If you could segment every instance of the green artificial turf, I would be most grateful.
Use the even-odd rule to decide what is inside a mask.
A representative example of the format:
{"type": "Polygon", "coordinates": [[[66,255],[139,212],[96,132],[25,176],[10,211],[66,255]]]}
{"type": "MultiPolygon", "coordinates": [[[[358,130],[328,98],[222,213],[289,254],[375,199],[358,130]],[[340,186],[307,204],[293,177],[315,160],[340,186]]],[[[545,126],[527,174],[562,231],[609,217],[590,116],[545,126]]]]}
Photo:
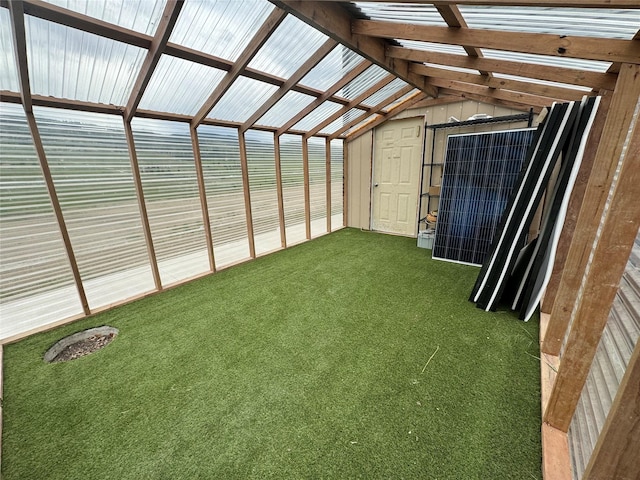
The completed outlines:
{"type": "Polygon", "coordinates": [[[486,313],[466,300],[479,269],[430,259],[430,251],[415,247],[416,240],[347,229],[38,336],[5,347],[4,420],[2,470],[5,479],[247,479],[251,478],[404,479],[537,479],[541,477],[539,367],[537,343],[538,321],[524,323],[508,312],[486,313]],[[55,341],[71,333],[104,323],[121,329],[118,337],[102,351],[67,363],[45,364],[41,356],[55,341]]]}

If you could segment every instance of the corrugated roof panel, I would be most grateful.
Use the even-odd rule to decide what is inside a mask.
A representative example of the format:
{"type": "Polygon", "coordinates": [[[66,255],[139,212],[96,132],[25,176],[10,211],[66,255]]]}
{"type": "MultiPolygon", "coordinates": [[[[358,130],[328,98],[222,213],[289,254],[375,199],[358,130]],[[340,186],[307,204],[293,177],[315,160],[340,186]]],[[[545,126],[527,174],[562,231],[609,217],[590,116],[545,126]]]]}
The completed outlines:
{"type": "Polygon", "coordinates": [[[456,45],[441,44],[428,42],[424,42],[409,40],[405,40],[397,39],[396,41],[401,45],[406,48],[412,49],[454,54],[463,55],[468,55],[462,46],[456,45]]]}
{"type": "Polygon", "coordinates": [[[360,117],[364,112],[363,110],[352,108],[346,112],[337,119],[330,124],[323,128],[320,132],[326,134],[331,134],[335,133],[338,129],[342,128],[345,124],[356,118],[360,117]]]}
{"type": "Polygon", "coordinates": [[[276,86],[245,77],[239,76],[233,84],[208,115],[208,118],[240,122],[246,121],[254,112],[257,108],[261,105],[277,90],[276,86]]]}
{"type": "Polygon", "coordinates": [[[358,76],[339,91],[339,95],[350,100],[355,98],[363,93],[385,77],[389,75],[387,71],[377,65],[373,65],[358,76]]]}
{"type": "Polygon", "coordinates": [[[46,2],[95,18],[133,30],[150,35],[153,35],[162,15],[166,2],[165,0],[148,0],[136,2],[129,0],[46,0],[46,2]]]}
{"type": "Polygon", "coordinates": [[[372,121],[377,117],[380,115],[375,115],[369,117],[355,125],[343,133],[345,136],[350,134],[363,127],[371,121],[372,121]]]}
{"type": "Polygon", "coordinates": [[[54,97],[108,104],[125,105],[146,55],[146,50],[26,15],[26,32],[28,63],[32,93],[54,97]]]}
{"type": "Polygon", "coordinates": [[[248,66],[282,78],[288,78],[326,41],[328,37],[295,17],[289,15],[276,30],[258,52],[248,66]]]}
{"type": "Polygon", "coordinates": [[[266,0],[202,0],[186,2],[181,12],[171,37],[170,41],[193,49],[230,60],[235,61],[273,10],[274,6],[266,0]]]}
{"type": "Polygon", "coordinates": [[[301,84],[324,91],[334,84],[365,59],[358,54],[340,44],[339,44],[315,67],[301,80],[301,84]]]}
{"type": "Polygon", "coordinates": [[[303,109],[316,99],[316,97],[293,91],[289,91],[264,115],[256,122],[259,125],[277,127],[281,126],[291,119],[295,114],[303,109]]]}
{"type": "Polygon", "coordinates": [[[406,100],[413,95],[419,90],[415,89],[414,89],[393,102],[382,109],[383,112],[387,112],[393,108],[397,106],[406,100]]]}
{"type": "Polygon", "coordinates": [[[547,81],[518,76],[493,73],[494,77],[499,78],[509,79],[526,82],[538,84],[577,90],[579,91],[590,92],[592,88],[575,85],[556,82],[547,81]]]}
{"type": "Polygon", "coordinates": [[[10,22],[10,15],[8,9],[2,8],[0,12],[0,90],[20,91],[19,83],[14,52],[12,33],[12,28],[10,22]]]}
{"type": "Polygon", "coordinates": [[[210,67],[174,57],[163,55],[158,63],[138,108],[189,115],[194,115],[205,102],[220,80],[226,72],[210,67]]]}
{"type": "Polygon", "coordinates": [[[459,5],[459,8],[470,28],[486,29],[574,36],[583,36],[605,38],[632,39],[640,26],[640,10],[606,9],[593,9],[545,7],[508,7],[459,5]]]}
{"type": "Polygon", "coordinates": [[[296,124],[293,127],[294,130],[308,131],[316,126],[333,114],[340,110],[342,106],[334,102],[326,101],[313,111],[306,116],[296,124]]]}
{"type": "Polygon", "coordinates": [[[376,20],[403,23],[424,24],[438,26],[448,26],[441,16],[434,5],[402,3],[371,3],[355,2],[356,7],[367,17],[372,20],[376,20]]]}
{"type": "Polygon", "coordinates": [[[370,106],[376,105],[408,85],[407,83],[400,79],[395,79],[372,95],[363,101],[363,104],[370,106]]]}
{"type": "Polygon", "coordinates": [[[528,63],[552,66],[578,69],[599,72],[606,72],[612,63],[608,62],[595,61],[570,58],[548,56],[504,51],[488,49],[482,49],[484,56],[488,58],[507,60],[524,63],[528,63]]]}

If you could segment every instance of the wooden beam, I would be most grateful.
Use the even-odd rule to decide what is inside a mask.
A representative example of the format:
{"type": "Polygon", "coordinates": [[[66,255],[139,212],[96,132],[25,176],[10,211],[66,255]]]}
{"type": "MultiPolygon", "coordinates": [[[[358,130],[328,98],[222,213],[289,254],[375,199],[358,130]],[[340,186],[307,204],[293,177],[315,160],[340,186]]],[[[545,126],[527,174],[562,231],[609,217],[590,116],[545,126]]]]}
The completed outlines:
{"type": "Polygon", "coordinates": [[[373,64],[368,60],[364,60],[334,84],[319,97],[293,117],[275,132],[279,136],[286,132],[303,118],[313,111],[332,96],[363,72],[373,64]]]}
{"type": "Polygon", "coordinates": [[[205,233],[210,271],[215,273],[216,269],[213,242],[211,226],[208,205],[206,189],[204,178],[201,154],[196,126],[190,125],[190,133],[195,164],[195,168],[203,219],[203,225],[205,233]]]}
{"type": "Polygon", "coordinates": [[[527,111],[533,109],[534,113],[540,113],[544,107],[538,106],[533,106],[529,104],[523,103],[517,99],[496,98],[495,96],[491,96],[491,91],[484,94],[479,93],[463,92],[456,90],[444,88],[440,88],[441,94],[459,97],[457,101],[462,101],[466,99],[488,104],[493,105],[497,105],[518,110],[527,111]]]}
{"type": "Polygon", "coordinates": [[[385,48],[387,43],[381,39],[356,35],[352,31],[351,16],[342,6],[335,3],[329,2],[294,0],[269,0],[274,4],[284,9],[325,34],[346,46],[417,88],[434,98],[438,96],[437,89],[429,85],[425,85],[421,77],[410,72],[406,61],[385,57],[385,48]]]}
{"type": "Polygon", "coordinates": [[[125,121],[130,121],[139,104],[167,43],[172,32],[184,3],[184,0],[167,0],[162,16],[157,27],[155,35],[142,65],[126,106],[124,115],[125,121]]]}
{"type": "Polygon", "coordinates": [[[583,476],[583,480],[593,480],[606,479],[619,480],[636,478],[640,469],[640,456],[637,451],[640,441],[640,342],[637,342],[634,351],[618,389],[617,393],[583,476]]]}
{"type": "Polygon", "coordinates": [[[451,70],[431,67],[420,64],[412,64],[411,70],[424,76],[457,81],[478,85],[481,85],[496,89],[501,89],[552,98],[562,99],[566,101],[577,101],[581,100],[583,96],[588,94],[595,95],[595,92],[588,92],[561,87],[552,86],[522,81],[501,78],[489,77],[482,75],[459,72],[451,70]]]}
{"type": "Polygon", "coordinates": [[[337,44],[334,39],[329,39],[316,51],[292,74],[290,78],[285,81],[280,88],[273,93],[270,98],[259,107],[257,109],[241,127],[241,131],[245,131],[250,128],[288,92],[312,69],[325,57],[330,53],[337,44]]]}
{"type": "Polygon", "coordinates": [[[461,45],[542,55],[614,62],[640,63],[640,43],[632,40],[608,39],[574,36],[560,36],[551,34],[516,32],[463,28],[455,29],[444,27],[365,20],[353,20],[352,25],[352,33],[359,35],[363,35],[375,38],[402,39],[456,45],[461,45]]]}
{"type": "Polygon", "coordinates": [[[593,166],[584,193],[570,246],[551,312],[551,319],[542,347],[544,352],[558,356],[576,301],[605,205],[623,147],[633,119],[636,104],[640,95],[640,66],[624,65],[620,73],[617,84],[612,96],[602,133],[593,162],[593,166]]]}
{"type": "MultiPolygon", "coordinates": [[[[581,288],[582,292],[573,315],[571,329],[568,336],[552,393],[545,414],[545,421],[555,428],[567,432],[586,380],[623,273],[640,226],[640,211],[637,200],[640,193],[640,123],[636,117],[625,133],[627,148],[617,154],[612,173],[619,172],[611,184],[611,194],[607,191],[602,197],[592,200],[587,193],[579,220],[579,226],[587,215],[590,221],[603,217],[601,229],[604,233],[596,239],[590,255],[591,265],[586,269],[581,288]],[[601,209],[598,200],[604,201],[601,209]],[[585,207],[595,207],[587,211],[585,207]]],[[[640,65],[627,65],[621,67],[620,76],[622,83],[631,75],[640,89],[640,65]]],[[[635,98],[630,99],[634,112],[640,111],[640,96],[636,89],[635,98]]],[[[614,97],[609,114],[618,115],[617,101],[614,97]]],[[[595,166],[587,190],[588,194],[598,172],[595,166]]],[[[606,145],[610,140],[604,134],[605,142],[601,142],[602,152],[611,150],[606,145]]],[[[601,159],[600,148],[596,160],[596,166],[601,159]]],[[[634,89],[627,89],[625,96],[633,93],[634,89]]]]}
{"type": "Polygon", "coordinates": [[[246,147],[245,133],[239,130],[238,132],[239,140],[239,147],[241,167],[246,219],[250,258],[256,258],[255,245],[253,227],[249,180],[246,147]]]}
{"type": "Polygon", "coordinates": [[[327,221],[327,232],[329,233],[332,231],[331,226],[331,172],[331,141],[327,138],[325,141],[325,154],[326,158],[325,173],[325,185],[326,197],[327,215],[326,213],[327,221]]]}
{"type": "Polygon", "coordinates": [[[140,172],[134,138],[130,121],[124,121],[124,129],[129,155],[131,168],[136,194],[142,227],[148,254],[150,266],[154,282],[155,288],[159,291],[163,289],[161,278],[159,271],[153,240],[152,233],[150,227],[140,172]]]}
{"type": "Polygon", "coordinates": [[[194,116],[193,125],[196,126],[200,124],[231,86],[236,79],[244,70],[267,40],[286,17],[286,13],[280,9],[275,8],[259,29],[245,48],[231,68],[219,83],[203,105],[194,116]]]}
{"type": "MultiPolygon", "coordinates": [[[[635,0],[438,0],[437,3],[442,5],[472,5],[495,6],[527,6],[550,7],[571,7],[588,8],[625,9],[636,9],[640,8],[640,4],[635,0]]],[[[432,4],[436,3],[432,0],[394,0],[394,3],[432,4]]],[[[389,3],[388,0],[362,0],[368,3],[389,3]]],[[[325,1],[345,1],[343,0],[322,0],[325,1]]]]}
{"type": "Polygon", "coordinates": [[[310,189],[309,166],[308,139],[303,136],[302,141],[303,174],[304,188],[304,193],[305,225],[306,238],[307,240],[311,239],[311,228],[310,205],[310,189]]]}
{"type": "Polygon", "coordinates": [[[399,91],[370,108],[368,111],[349,121],[338,130],[329,136],[329,139],[333,140],[341,135],[346,131],[365,120],[368,117],[380,111],[387,106],[415,89],[411,85],[407,85],[399,91]]]}
{"type": "Polygon", "coordinates": [[[541,65],[497,59],[476,58],[460,55],[424,50],[411,49],[402,47],[388,46],[386,52],[388,56],[415,62],[421,62],[469,69],[482,70],[509,75],[568,84],[578,85],[598,89],[614,90],[617,74],[591,72],[583,70],[555,66],[541,65]]]}
{"type": "Polygon", "coordinates": [[[385,86],[392,82],[396,77],[392,75],[388,75],[377,82],[372,86],[352,100],[351,102],[330,116],[318,125],[312,129],[306,134],[307,138],[313,136],[319,132],[324,128],[353,108],[354,106],[359,104],[385,86]]]}
{"type": "Polygon", "coordinates": [[[286,235],[286,227],[284,211],[283,186],[282,185],[281,157],[280,148],[280,137],[274,132],[274,155],[275,163],[276,183],[277,191],[278,213],[280,233],[281,243],[282,248],[287,248],[286,235]]]}
{"type": "MultiPolygon", "coordinates": [[[[552,312],[556,297],[575,230],[577,221],[583,201],[590,174],[593,167],[598,146],[602,138],[602,134],[608,112],[611,95],[609,94],[602,97],[591,130],[575,182],[572,189],[562,230],[559,238],[551,276],[547,285],[541,305],[541,311],[548,314],[552,312]]],[[[552,352],[558,356],[560,344],[551,339],[556,338],[563,338],[566,330],[566,326],[557,321],[553,321],[553,327],[546,332],[549,336],[542,339],[541,348],[543,352],[552,352]]]]}

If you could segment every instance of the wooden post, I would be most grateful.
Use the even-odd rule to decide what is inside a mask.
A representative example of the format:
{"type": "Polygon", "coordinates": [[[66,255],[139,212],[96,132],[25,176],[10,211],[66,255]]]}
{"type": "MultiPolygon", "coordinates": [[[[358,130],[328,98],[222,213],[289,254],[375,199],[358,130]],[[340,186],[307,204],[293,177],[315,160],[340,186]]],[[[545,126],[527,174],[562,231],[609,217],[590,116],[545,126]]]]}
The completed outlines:
{"type": "MultiPolygon", "coordinates": [[[[584,385],[622,276],[640,226],[640,209],[637,204],[640,193],[640,121],[635,121],[632,130],[627,131],[626,150],[619,154],[619,173],[613,183],[611,194],[602,199],[609,204],[604,210],[604,220],[593,249],[582,286],[582,293],[579,299],[557,375],[545,414],[545,421],[554,427],[567,432],[584,385]]],[[[636,94],[634,111],[640,111],[640,98],[636,94]]],[[[640,66],[634,66],[638,80],[640,85],[640,66]]],[[[622,65],[622,71],[630,69],[630,65],[622,65]]]]}
{"type": "Polygon", "coordinates": [[[543,352],[558,355],[572,314],[582,279],[591,251],[607,198],[624,144],[632,122],[635,109],[640,93],[640,65],[624,64],[621,69],[605,122],[588,183],[585,189],[580,210],[551,313],[550,323],[541,347],[543,352]]]}
{"type": "Polygon", "coordinates": [[[325,143],[325,147],[326,163],[325,167],[326,193],[326,197],[327,217],[326,221],[327,227],[327,232],[330,233],[332,229],[331,228],[331,213],[332,215],[331,206],[331,144],[330,140],[326,137],[325,143]]]}
{"type": "Polygon", "coordinates": [[[129,154],[132,173],[144,236],[147,248],[147,252],[156,290],[162,290],[162,283],[157,262],[148,216],[142,183],[139,168],[136,149],[130,121],[123,120],[125,133],[129,154]]]}
{"type": "Polygon", "coordinates": [[[348,226],[348,187],[349,173],[348,169],[349,165],[348,148],[346,139],[342,141],[343,148],[343,226],[346,227],[348,226]]]}
{"type": "Polygon", "coordinates": [[[274,131],[274,150],[277,194],[278,209],[281,244],[283,248],[287,248],[286,237],[286,228],[284,210],[283,190],[282,181],[281,160],[279,136],[274,131]]]}
{"type": "Polygon", "coordinates": [[[248,238],[250,257],[256,258],[253,227],[251,205],[247,158],[246,148],[245,133],[239,130],[238,129],[239,143],[239,147],[241,167],[243,187],[248,238]]]}
{"type": "Polygon", "coordinates": [[[597,480],[604,479],[619,480],[636,478],[640,470],[640,456],[637,449],[640,444],[640,342],[637,342],[635,348],[620,385],[617,393],[588,464],[583,476],[583,480],[597,480]]]}
{"type": "Polygon", "coordinates": [[[302,142],[303,167],[304,185],[305,216],[306,235],[306,239],[311,239],[311,228],[310,205],[310,191],[308,147],[308,142],[306,137],[302,137],[302,142]]]}
{"type": "Polygon", "coordinates": [[[203,171],[200,147],[196,128],[192,124],[190,127],[190,131],[196,171],[199,194],[203,218],[203,224],[205,232],[208,255],[210,271],[215,273],[216,271],[213,243],[207,199],[203,171]]]}

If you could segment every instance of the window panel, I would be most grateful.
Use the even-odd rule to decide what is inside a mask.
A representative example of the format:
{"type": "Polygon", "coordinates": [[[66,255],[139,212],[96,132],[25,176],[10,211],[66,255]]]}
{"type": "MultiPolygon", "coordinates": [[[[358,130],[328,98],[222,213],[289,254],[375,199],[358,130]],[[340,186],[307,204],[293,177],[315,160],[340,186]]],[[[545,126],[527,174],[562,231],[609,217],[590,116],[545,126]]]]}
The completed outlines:
{"type": "Polygon", "coordinates": [[[16,67],[15,52],[12,35],[12,28],[10,22],[10,17],[9,10],[4,8],[0,8],[0,90],[6,90],[18,92],[20,88],[18,80],[18,76],[16,67]]]}
{"type": "Polygon", "coordinates": [[[298,135],[291,135],[285,134],[280,137],[280,148],[283,195],[287,245],[291,245],[306,240],[305,208],[304,193],[304,177],[302,155],[302,137],[298,135]]]}
{"type": "Polygon", "coordinates": [[[343,227],[343,213],[344,209],[343,202],[343,184],[344,180],[343,175],[344,160],[343,149],[344,141],[339,139],[335,139],[330,142],[331,162],[331,227],[332,231],[343,227]]]}
{"type": "Polygon", "coordinates": [[[326,195],[326,150],[324,138],[312,137],[308,139],[309,167],[309,178],[311,226],[311,234],[312,238],[327,232],[326,218],[327,214],[326,195]]]}

